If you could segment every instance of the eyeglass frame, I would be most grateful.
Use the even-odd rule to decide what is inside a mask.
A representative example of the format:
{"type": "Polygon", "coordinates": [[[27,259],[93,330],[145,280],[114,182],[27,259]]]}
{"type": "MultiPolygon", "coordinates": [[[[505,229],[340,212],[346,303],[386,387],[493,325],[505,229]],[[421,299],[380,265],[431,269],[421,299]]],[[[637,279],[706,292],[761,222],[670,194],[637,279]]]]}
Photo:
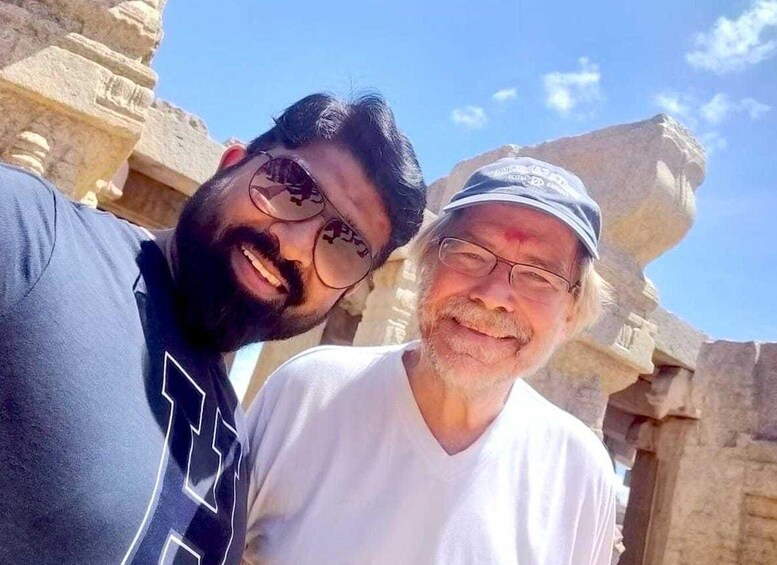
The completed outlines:
{"type": "Polygon", "coordinates": [[[476,277],[480,278],[488,276],[492,274],[500,262],[510,266],[510,271],[508,275],[508,282],[512,288],[516,288],[512,283],[512,275],[513,271],[516,266],[529,267],[539,270],[559,278],[566,284],[567,288],[566,293],[576,295],[580,290],[581,286],[580,281],[573,284],[565,277],[548,269],[528,263],[514,262],[500,256],[489,249],[481,245],[459,237],[451,236],[443,236],[437,239],[438,251],[438,260],[449,268],[462,274],[475,277],[474,275],[460,271],[449,265],[442,259],[442,251],[443,245],[446,240],[452,240],[472,245],[486,252],[494,257],[495,261],[493,265],[487,273],[476,277]]]}
{"type": "MultiPolygon", "coordinates": [[[[374,255],[371,246],[358,230],[354,229],[350,222],[346,221],[326,195],[312,174],[298,161],[290,156],[284,156],[275,157],[267,151],[259,150],[254,154],[268,157],[268,161],[261,164],[253,173],[248,183],[248,196],[254,207],[264,214],[277,221],[295,223],[304,222],[322,214],[329,206],[330,212],[336,217],[325,220],[324,224],[317,230],[315,238],[313,263],[316,274],[323,285],[334,290],[344,290],[356,286],[374,271],[375,265],[374,255]],[[325,202],[320,211],[308,217],[295,220],[279,218],[261,208],[254,200],[251,194],[253,180],[256,176],[267,163],[275,159],[287,159],[297,164],[307,175],[325,202]],[[361,278],[345,287],[336,287],[326,283],[322,278],[315,261],[315,250],[324,228],[335,218],[348,227],[366,247],[369,254],[369,268],[361,278]]],[[[291,186],[284,183],[285,187],[291,186]]]]}

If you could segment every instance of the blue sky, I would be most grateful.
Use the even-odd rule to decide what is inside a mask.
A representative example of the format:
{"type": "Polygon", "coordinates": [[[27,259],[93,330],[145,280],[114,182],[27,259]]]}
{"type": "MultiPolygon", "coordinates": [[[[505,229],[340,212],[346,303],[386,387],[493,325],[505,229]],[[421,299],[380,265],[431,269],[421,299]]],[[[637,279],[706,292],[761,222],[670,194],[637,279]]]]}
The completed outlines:
{"type": "Polygon", "coordinates": [[[777,76],[777,0],[655,0],[650,2],[526,0],[487,0],[460,2],[455,0],[331,1],[170,0],[163,13],[165,37],[152,65],[159,74],[158,95],[202,117],[216,140],[236,137],[247,140],[268,128],[271,116],[310,92],[325,90],[345,95],[375,88],[385,95],[415,146],[429,183],[447,173],[457,162],[507,143],[526,145],[620,123],[645,119],[662,111],[672,114],[693,130],[710,151],[706,180],[697,191],[697,220],[684,241],[648,266],[647,273],[659,289],[663,306],[717,339],[777,341],[777,76]]]}

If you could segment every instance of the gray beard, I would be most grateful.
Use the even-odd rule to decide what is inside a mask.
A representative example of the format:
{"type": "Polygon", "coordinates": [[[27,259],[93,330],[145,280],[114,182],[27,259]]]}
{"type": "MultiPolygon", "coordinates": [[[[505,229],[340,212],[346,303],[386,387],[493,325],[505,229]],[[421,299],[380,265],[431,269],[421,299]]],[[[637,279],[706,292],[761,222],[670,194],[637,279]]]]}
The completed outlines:
{"type": "Polygon", "coordinates": [[[445,386],[454,389],[469,397],[477,397],[496,388],[501,388],[519,378],[528,377],[545,365],[562,340],[550,339],[543,349],[530,353],[536,358],[527,365],[525,356],[521,358],[527,345],[536,338],[531,328],[511,313],[486,310],[465,297],[454,297],[434,306],[425,288],[420,291],[419,314],[422,353],[445,386]],[[462,340],[455,342],[447,341],[445,348],[451,351],[441,351],[438,346],[443,339],[447,339],[440,325],[445,319],[458,320],[474,327],[488,328],[492,334],[510,336],[514,341],[515,349],[512,355],[513,363],[506,359],[503,351],[491,352],[462,340]],[[467,357],[471,358],[476,363],[463,362],[467,357]]]}

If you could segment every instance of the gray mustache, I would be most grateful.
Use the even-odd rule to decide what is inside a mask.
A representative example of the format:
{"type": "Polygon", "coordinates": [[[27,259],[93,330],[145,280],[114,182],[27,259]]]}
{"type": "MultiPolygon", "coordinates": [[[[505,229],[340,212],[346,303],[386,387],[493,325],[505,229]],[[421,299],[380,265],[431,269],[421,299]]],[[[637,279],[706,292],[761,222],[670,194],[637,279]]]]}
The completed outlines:
{"type": "Polygon", "coordinates": [[[513,316],[507,313],[500,313],[486,310],[478,306],[468,299],[461,297],[455,297],[445,302],[441,307],[438,314],[446,317],[455,318],[461,322],[477,327],[488,327],[495,333],[502,334],[513,337],[524,343],[528,342],[532,336],[532,330],[517,320],[513,316]]]}

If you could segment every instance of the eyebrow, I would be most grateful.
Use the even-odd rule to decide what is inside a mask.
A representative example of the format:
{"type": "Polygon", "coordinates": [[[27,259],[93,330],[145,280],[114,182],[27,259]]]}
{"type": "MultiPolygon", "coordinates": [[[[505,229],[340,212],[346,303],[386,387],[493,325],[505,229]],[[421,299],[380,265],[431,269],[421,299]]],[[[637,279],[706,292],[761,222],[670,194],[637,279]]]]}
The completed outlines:
{"type": "Polygon", "coordinates": [[[526,259],[531,265],[539,267],[556,274],[558,274],[566,278],[569,276],[561,263],[555,263],[534,255],[529,255],[526,259]]]}

